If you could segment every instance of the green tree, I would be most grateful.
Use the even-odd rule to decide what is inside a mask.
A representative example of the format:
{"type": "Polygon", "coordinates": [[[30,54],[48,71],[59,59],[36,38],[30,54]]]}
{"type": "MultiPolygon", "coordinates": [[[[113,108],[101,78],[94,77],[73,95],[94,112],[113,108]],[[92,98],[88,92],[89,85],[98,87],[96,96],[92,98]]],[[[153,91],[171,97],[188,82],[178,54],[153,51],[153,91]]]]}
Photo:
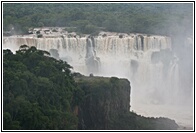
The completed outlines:
{"type": "Polygon", "coordinates": [[[80,101],[78,96],[80,95],[81,91],[76,85],[74,81],[70,70],[72,67],[66,62],[52,58],[47,51],[38,50],[34,47],[27,47],[26,45],[22,45],[18,51],[14,54],[9,50],[4,50],[3,53],[4,58],[3,65],[4,69],[3,74],[3,100],[4,124],[3,129],[15,129],[13,130],[21,129],[29,129],[33,130],[42,129],[77,129],[77,118],[73,112],[74,107],[78,105],[80,101]]]}

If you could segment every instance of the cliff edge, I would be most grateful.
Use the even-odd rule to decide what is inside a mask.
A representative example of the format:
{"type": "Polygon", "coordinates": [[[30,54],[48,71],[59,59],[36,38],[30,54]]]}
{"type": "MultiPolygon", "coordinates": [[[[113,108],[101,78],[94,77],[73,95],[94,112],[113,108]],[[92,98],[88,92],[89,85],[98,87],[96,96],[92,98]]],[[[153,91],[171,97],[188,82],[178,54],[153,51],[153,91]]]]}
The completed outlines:
{"type": "Polygon", "coordinates": [[[80,104],[78,108],[78,118],[79,120],[78,129],[89,130],[177,130],[178,126],[175,121],[167,118],[148,118],[138,115],[134,112],[130,112],[130,89],[131,91],[130,82],[126,79],[119,79],[115,77],[108,78],[104,77],[96,77],[92,76],[88,77],[79,75],[81,76],[75,76],[75,80],[79,86],[84,92],[84,97],[80,104]]]}

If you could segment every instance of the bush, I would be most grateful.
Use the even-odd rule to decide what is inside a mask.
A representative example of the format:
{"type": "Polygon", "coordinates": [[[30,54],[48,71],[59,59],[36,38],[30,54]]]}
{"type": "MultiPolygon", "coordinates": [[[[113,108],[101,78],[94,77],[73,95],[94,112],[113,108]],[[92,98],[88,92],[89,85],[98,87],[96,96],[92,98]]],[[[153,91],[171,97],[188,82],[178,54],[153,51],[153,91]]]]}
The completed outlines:
{"type": "Polygon", "coordinates": [[[120,80],[116,77],[111,77],[110,80],[111,83],[118,83],[118,80],[120,80]]]}

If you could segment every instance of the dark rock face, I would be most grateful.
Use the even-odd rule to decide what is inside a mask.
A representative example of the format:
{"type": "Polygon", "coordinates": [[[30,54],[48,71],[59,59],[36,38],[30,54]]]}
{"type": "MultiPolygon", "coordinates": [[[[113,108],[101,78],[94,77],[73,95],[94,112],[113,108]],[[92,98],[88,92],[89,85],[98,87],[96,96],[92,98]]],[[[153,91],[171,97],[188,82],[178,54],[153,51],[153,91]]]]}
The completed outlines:
{"type": "Polygon", "coordinates": [[[78,111],[78,120],[79,118],[78,129],[81,130],[172,130],[176,130],[178,127],[174,120],[172,120],[165,118],[148,118],[140,116],[135,113],[130,111],[130,83],[127,79],[119,79],[115,77],[110,78],[98,77],[89,77],[75,77],[75,80],[79,86],[84,92],[84,98],[79,106],[78,111]]]}
{"type": "Polygon", "coordinates": [[[129,110],[130,96],[126,94],[130,94],[130,84],[128,80],[123,79],[120,80],[114,77],[110,79],[108,78],[98,78],[90,77],[88,78],[84,78],[82,82],[80,81],[79,83],[80,87],[84,90],[85,94],[84,102],[80,105],[79,110],[79,129],[84,129],[88,130],[89,129],[98,130],[109,129],[110,124],[110,120],[117,116],[126,112],[129,110]]]}

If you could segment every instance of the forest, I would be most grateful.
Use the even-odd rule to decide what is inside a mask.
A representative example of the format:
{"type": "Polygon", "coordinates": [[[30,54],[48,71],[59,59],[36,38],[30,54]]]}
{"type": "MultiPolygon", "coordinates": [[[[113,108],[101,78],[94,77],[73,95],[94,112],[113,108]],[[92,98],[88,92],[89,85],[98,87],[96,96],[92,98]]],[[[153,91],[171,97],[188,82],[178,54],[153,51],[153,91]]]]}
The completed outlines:
{"type": "Polygon", "coordinates": [[[67,129],[77,129],[78,122],[77,117],[73,112],[75,106],[81,101],[82,95],[82,90],[78,88],[74,81],[70,70],[72,67],[68,64],[61,60],[57,60],[49,56],[49,52],[38,50],[34,47],[29,48],[25,45],[22,45],[18,51],[14,54],[8,49],[3,51],[3,92],[3,128],[13,130],[11,129],[17,130],[18,129],[22,130],[26,129],[30,130],[43,129],[60,129],[58,130],[67,129]]]}
{"type": "Polygon", "coordinates": [[[79,33],[83,33],[90,34],[99,32],[101,30],[115,32],[123,32],[128,33],[132,32],[152,34],[166,35],[173,36],[182,33],[190,35],[192,34],[193,24],[193,11],[192,13],[193,7],[191,3],[145,3],[137,2],[139,3],[134,3],[128,2],[130,3],[3,3],[3,31],[10,31],[13,27],[17,34],[26,34],[29,28],[40,27],[58,26],[59,27],[77,27],[75,28],[71,28],[69,32],[74,31],[79,33]]]}

